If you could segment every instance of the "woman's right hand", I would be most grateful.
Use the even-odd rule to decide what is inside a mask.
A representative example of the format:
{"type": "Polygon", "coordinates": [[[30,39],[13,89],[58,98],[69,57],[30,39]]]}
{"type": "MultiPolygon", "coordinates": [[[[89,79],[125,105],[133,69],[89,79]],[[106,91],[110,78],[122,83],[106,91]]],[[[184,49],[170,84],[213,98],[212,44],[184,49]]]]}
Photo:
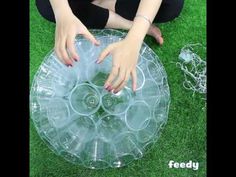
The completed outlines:
{"type": "Polygon", "coordinates": [[[56,54],[60,60],[68,66],[72,66],[74,61],[78,61],[79,60],[79,56],[76,51],[74,41],[75,43],[75,38],[77,34],[83,35],[83,36],[89,40],[95,45],[99,45],[99,43],[83,24],[72,12],[67,12],[56,16],[56,22],[55,41],[55,45],[54,47],[56,54]]]}

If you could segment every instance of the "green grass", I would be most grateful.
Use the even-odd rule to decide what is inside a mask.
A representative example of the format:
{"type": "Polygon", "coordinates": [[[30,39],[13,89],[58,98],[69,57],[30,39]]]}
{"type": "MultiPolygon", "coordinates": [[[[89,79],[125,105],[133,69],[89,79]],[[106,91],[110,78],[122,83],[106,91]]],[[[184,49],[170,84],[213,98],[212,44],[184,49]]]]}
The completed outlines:
{"type": "MultiPolygon", "coordinates": [[[[206,46],[206,0],[185,0],[185,6],[179,18],[169,23],[161,24],[160,27],[164,36],[164,45],[161,47],[155,44],[154,40],[148,37],[145,40],[150,47],[158,54],[167,72],[171,95],[171,103],[168,122],[158,142],[150,152],[140,160],[135,161],[128,166],[120,169],[92,170],[84,168],[80,166],[73,165],[69,163],[49,150],[39,137],[30,119],[30,176],[33,177],[121,177],[198,177],[206,177],[206,117],[205,102],[199,94],[192,96],[192,92],[184,89],[182,85],[184,77],[181,71],[174,65],[178,60],[178,54],[183,46],[189,43],[195,43],[199,42],[206,46]],[[189,169],[168,169],[168,163],[171,160],[182,162],[186,162],[190,160],[200,162],[200,169],[196,171],[189,169]]],[[[30,0],[30,81],[32,82],[34,76],[45,55],[51,50],[54,44],[54,31],[55,25],[47,21],[40,16],[35,6],[34,0],[30,0]]]]}

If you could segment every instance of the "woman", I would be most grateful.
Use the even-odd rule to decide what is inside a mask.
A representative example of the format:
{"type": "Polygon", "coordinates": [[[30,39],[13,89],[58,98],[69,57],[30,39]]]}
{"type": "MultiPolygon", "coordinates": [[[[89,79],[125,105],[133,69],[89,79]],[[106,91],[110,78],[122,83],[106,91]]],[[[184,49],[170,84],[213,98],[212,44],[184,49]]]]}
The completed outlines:
{"type": "Polygon", "coordinates": [[[89,40],[95,45],[99,45],[99,41],[89,32],[87,28],[93,28],[100,29],[104,28],[125,29],[129,31],[126,37],[121,41],[111,44],[105,49],[101,53],[98,57],[97,62],[98,64],[102,62],[107,55],[111,54],[113,59],[113,65],[109,76],[105,83],[104,88],[115,93],[119,92],[126,84],[130,76],[132,77],[132,85],[133,91],[135,91],[137,78],[136,73],[136,66],[140,49],[143,41],[146,34],[153,36],[159,44],[163,44],[163,40],[160,29],[152,24],[152,22],[156,22],[160,23],[172,20],[180,14],[183,6],[183,0],[36,0],[36,4],[40,14],[48,20],[56,23],[55,38],[55,51],[59,59],[60,59],[68,66],[72,66],[74,61],[79,61],[79,56],[75,49],[74,42],[75,36],[79,34],[82,35],[89,40]]]}

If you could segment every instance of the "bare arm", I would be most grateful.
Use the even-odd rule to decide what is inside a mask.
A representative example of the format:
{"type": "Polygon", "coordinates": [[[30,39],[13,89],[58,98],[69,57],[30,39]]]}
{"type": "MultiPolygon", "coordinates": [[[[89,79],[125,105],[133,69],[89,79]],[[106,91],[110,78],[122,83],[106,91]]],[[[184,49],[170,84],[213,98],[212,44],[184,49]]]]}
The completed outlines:
{"type": "Polygon", "coordinates": [[[116,43],[110,45],[99,55],[98,63],[102,62],[108,54],[112,54],[113,58],[113,65],[111,73],[106,81],[104,87],[109,91],[113,90],[115,93],[119,91],[126,85],[128,80],[131,75],[132,79],[132,83],[133,91],[137,90],[136,89],[137,81],[136,66],[140,49],[144,38],[150,26],[158,11],[161,4],[162,0],[141,0],[137,13],[138,17],[135,17],[134,22],[125,39],[116,43]]]}
{"type": "Polygon", "coordinates": [[[51,4],[56,20],[58,16],[61,15],[65,14],[66,13],[72,13],[72,12],[69,6],[68,0],[49,0],[51,4]]]}
{"type": "Polygon", "coordinates": [[[94,44],[98,45],[99,43],[83,24],[73,13],[69,5],[68,0],[50,0],[51,6],[52,6],[56,21],[55,40],[55,46],[54,46],[56,54],[57,54],[58,58],[68,66],[72,66],[74,61],[78,61],[79,57],[76,51],[74,43],[76,35],[79,34],[83,35],[83,36],[89,40],[94,44]]]}
{"type": "MultiPolygon", "coordinates": [[[[136,41],[140,43],[142,43],[143,40],[150,26],[150,24],[145,18],[139,17],[135,17],[134,22],[131,28],[128,33],[127,38],[127,39],[131,39],[132,41],[136,41]]],[[[136,15],[140,15],[145,17],[149,19],[151,23],[155,17],[160,7],[162,0],[141,0],[136,15]]]]}

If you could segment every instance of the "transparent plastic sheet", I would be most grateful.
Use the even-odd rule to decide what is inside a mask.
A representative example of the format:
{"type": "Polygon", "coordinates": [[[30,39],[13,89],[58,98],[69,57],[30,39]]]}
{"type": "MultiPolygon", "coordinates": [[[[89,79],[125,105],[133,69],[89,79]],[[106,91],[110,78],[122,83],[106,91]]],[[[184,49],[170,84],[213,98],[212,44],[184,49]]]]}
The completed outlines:
{"type": "Polygon", "coordinates": [[[50,148],[57,154],[63,157],[69,162],[87,167],[93,169],[102,169],[110,167],[115,168],[122,167],[132,162],[133,160],[141,158],[159,138],[162,130],[167,121],[170,101],[170,93],[165,70],[157,55],[144,43],[141,48],[137,67],[138,81],[138,88],[135,94],[132,92],[130,80],[124,89],[116,94],[107,92],[103,87],[104,82],[110,71],[112,57],[107,57],[102,64],[96,64],[95,61],[100,52],[108,45],[125,37],[126,33],[117,30],[106,29],[102,30],[90,30],[93,35],[100,40],[101,45],[97,47],[93,45],[81,36],[77,37],[75,43],[76,47],[81,59],[72,67],[67,67],[58,60],[53,50],[46,56],[34,77],[30,94],[30,107],[31,117],[40,136],[50,148]]]}
{"type": "Polygon", "coordinates": [[[193,90],[193,94],[196,92],[203,94],[207,94],[207,89],[206,85],[207,83],[207,79],[206,72],[207,74],[206,65],[206,57],[205,59],[206,52],[206,48],[200,44],[198,43],[196,44],[189,44],[183,47],[180,52],[179,57],[180,62],[177,62],[176,65],[183,71],[185,79],[183,83],[183,87],[189,90],[193,90]]]}

